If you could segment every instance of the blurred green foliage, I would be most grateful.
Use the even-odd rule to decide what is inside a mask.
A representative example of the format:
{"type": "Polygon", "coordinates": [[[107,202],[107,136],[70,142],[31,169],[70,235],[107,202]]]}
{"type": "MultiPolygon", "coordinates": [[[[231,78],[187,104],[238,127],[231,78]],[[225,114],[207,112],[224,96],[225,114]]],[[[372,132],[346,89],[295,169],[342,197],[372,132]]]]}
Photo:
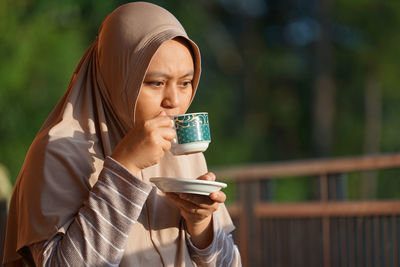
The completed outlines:
{"type": "MultiPolygon", "coordinates": [[[[189,111],[209,111],[213,141],[205,155],[211,167],[250,162],[261,162],[303,158],[357,155],[366,153],[397,152],[400,148],[400,125],[397,120],[400,109],[399,75],[400,63],[400,36],[397,31],[400,24],[400,1],[324,1],[330,4],[323,13],[319,1],[213,0],[163,1],[152,1],[166,8],[180,20],[193,40],[198,44],[202,52],[203,72],[197,96],[189,111]],[[325,139],[312,133],[318,126],[313,115],[316,111],[316,81],[324,69],[333,81],[335,89],[331,99],[334,109],[331,125],[332,140],[323,154],[316,148],[316,138],[325,139]],[[371,76],[378,85],[377,105],[380,107],[376,126],[379,133],[378,147],[374,151],[366,150],[366,126],[368,106],[365,101],[366,89],[371,76]]],[[[0,4],[0,162],[7,165],[14,183],[26,153],[36,133],[65,90],[76,65],[86,49],[95,38],[102,19],[115,8],[127,1],[66,0],[59,2],[47,0],[2,0],[0,4]]],[[[309,198],[311,183],[301,180],[290,180],[276,184],[278,200],[309,198]]],[[[384,196],[386,190],[400,187],[396,172],[386,172],[380,176],[377,191],[379,196],[384,196]]],[[[360,179],[348,179],[349,194],[357,195],[360,179]]]]}

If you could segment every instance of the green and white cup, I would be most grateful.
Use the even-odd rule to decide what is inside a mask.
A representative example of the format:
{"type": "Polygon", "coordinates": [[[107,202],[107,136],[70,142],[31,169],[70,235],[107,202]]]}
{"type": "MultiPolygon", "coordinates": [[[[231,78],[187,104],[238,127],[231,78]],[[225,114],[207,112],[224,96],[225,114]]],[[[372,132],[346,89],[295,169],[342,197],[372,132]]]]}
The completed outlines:
{"type": "Polygon", "coordinates": [[[207,151],[206,150],[211,142],[210,130],[208,116],[208,112],[202,112],[198,113],[191,113],[173,116],[174,127],[176,131],[176,138],[172,143],[171,152],[175,155],[181,155],[207,151]]]}

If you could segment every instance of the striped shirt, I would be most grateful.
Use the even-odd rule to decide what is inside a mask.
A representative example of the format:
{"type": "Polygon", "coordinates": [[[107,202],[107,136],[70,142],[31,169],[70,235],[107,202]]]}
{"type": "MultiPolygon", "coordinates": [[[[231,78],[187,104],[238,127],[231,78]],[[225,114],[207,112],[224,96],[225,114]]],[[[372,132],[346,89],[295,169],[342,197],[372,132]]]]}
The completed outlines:
{"type": "MultiPolygon", "coordinates": [[[[98,180],[89,193],[88,200],[84,202],[65,234],[59,233],[49,240],[33,244],[28,246],[36,266],[118,266],[124,254],[124,250],[130,232],[139,215],[152,187],[134,176],[126,169],[116,161],[109,157],[104,161],[104,167],[98,178],[98,180]]],[[[222,229],[214,231],[214,238],[210,246],[204,249],[198,249],[191,242],[190,235],[186,232],[186,242],[192,259],[198,266],[241,266],[239,252],[230,235],[227,235],[222,229]]],[[[218,229],[217,220],[213,220],[214,229],[218,229]]]]}

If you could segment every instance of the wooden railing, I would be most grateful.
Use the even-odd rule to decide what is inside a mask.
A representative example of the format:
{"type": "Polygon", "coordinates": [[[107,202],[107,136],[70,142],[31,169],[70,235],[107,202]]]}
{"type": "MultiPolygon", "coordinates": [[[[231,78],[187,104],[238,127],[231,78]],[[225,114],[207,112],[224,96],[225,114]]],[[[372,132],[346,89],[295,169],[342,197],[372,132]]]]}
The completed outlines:
{"type": "Polygon", "coordinates": [[[234,233],[234,237],[239,247],[244,266],[294,266],[298,267],[305,266],[309,267],[318,266],[332,267],[341,266],[363,266],[372,267],[385,266],[395,267],[400,266],[400,200],[396,199],[374,200],[374,199],[350,201],[344,198],[336,198],[338,189],[336,181],[339,177],[353,172],[400,168],[400,154],[393,154],[332,159],[306,160],[265,164],[257,164],[217,169],[213,170],[219,178],[229,182],[231,187],[236,188],[236,199],[227,206],[237,228],[234,233]],[[273,180],[309,176],[314,180],[313,185],[316,189],[316,198],[312,200],[294,203],[276,203],[264,195],[273,180]]]}

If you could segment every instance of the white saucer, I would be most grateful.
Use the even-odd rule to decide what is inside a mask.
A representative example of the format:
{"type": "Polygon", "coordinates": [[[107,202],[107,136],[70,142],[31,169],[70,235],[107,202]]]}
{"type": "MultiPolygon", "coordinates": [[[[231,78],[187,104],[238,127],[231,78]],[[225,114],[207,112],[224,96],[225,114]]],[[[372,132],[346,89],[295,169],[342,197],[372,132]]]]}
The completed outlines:
{"type": "Polygon", "coordinates": [[[154,183],[160,190],[164,192],[187,193],[204,195],[208,195],[213,192],[218,191],[222,188],[227,187],[227,184],[219,182],[182,178],[174,178],[154,177],[149,180],[154,183]]]}

